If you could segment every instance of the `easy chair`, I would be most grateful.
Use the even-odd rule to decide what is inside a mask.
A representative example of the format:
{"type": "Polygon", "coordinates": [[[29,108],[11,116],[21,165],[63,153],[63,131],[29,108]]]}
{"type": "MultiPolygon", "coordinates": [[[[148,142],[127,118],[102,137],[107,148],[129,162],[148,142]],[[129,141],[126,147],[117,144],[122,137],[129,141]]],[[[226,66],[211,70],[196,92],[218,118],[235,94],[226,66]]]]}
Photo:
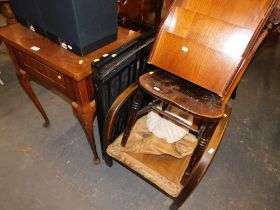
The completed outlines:
{"type": "MultiPolygon", "coordinates": [[[[231,111],[229,100],[253,56],[256,51],[269,32],[278,24],[279,14],[275,20],[269,18],[278,1],[268,0],[258,1],[223,1],[217,6],[214,1],[182,0],[175,0],[166,19],[162,25],[157,37],[154,47],[151,52],[149,63],[161,68],[145,74],[140,77],[138,82],[128,88],[118,97],[109,110],[106,120],[104,132],[104,144],[107,149],[106,164],[112,166],[112,157],[126,167],[139,175],[174,199],[170,209],[178,209],[198,184],[209,166],[217,150],[228,122],[231,111]],[[181,127],[188,128],[190,133],[197,139],[188,144],[189,153],[185,157],[179,158],[165,154],[151,154],[134,152],[128,144],[140,138],[142,142],[149,144],[147,139],[156,138],[145,126],[145,114],[151,110],[181,127]],[[119,110],[133,97],[126,127],[121,135],[114,139],[113,134],[119,110]],[[165,111],[171,107],[193,116],[193,124],[189,125],[165,111]],[[149,98],[149,103],[143,104],[143,99],[149,98]],[[238,16],[235,11],[239,11],[238,16]]],[[[134,144],[137,147],[142,148],[143,144],[139,146],[134,144]]]]}
{"type": "MultiPolygon", "coordinates": [[[[223,104],[220,97],[212,93],[162,70],[157,70],[153,72],[145,74],[139,78],[139,84],[136,83],[124,91],[116,100],[111,107],[106,118],[104,137],[104,144],[107,149],[109,156],[105,159],[108,166],[112,165],[111,157],[143,177],[168,195],[174,198],[174,202],[170,209],[177,209],[185,200],[190,194],[202,178],[215,154],[220,142],[230,116],[231,108],[229,104],[223,104]],[[142,116],[150,110],[155,111],[174,122],[178,125],[189,128],[198,140],[197,145],[190,147],[195,148],[192,154],[182,158],[177,158],[166,155],[154,155],[126,152],[122,145],[126,144],[133,132],[139,135],[144,130],[139,131],[136,129],[131,130],[137,117],[142,116]],[[129,116],[128,125],[123,135],[120,135],[116,140],[112,141],[112,135],[118,113],[122,105],[134,95],[132,106],[129,116]],[[165,108],[172,106],[176,107],[183,111],[194,115],[196,124],[191,127],[185,124],[179,120],[167,114],[161,109],[157,109],[158,101],[163,102],[165,108]],[[156,99],[140,110],[139,108],[143,94],[148,94],[156,99]],[[155,84],[157,88],[154,90],[155,84]]],[[[137,125],[138,120],[134,127],[140,127],[144,125],[137,125]]],[[[150,132],[146,131],[147,135],[150,132]]]]}

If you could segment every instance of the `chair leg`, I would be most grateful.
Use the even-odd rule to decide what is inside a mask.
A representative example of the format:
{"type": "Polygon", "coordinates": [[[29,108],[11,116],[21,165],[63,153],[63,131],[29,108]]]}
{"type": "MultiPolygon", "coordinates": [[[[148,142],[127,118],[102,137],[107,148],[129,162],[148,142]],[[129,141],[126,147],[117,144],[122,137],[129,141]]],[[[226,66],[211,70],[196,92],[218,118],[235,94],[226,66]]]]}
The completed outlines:
{"type": "Polygon", "coordinates": [[[163,102],[162,107],[162,111],[166,111],[167,107],[168,109],[168,104],[163,102]]]}
{"type": "Polygon", "coordinates": [[[110,143],[111,143],[109,139],[107,138],[103,138],[103,144],[104,150],[102,154],[102,157],[105,162],[105,163],[108,167],[112,167],[113,163],[113,162],[112,158],[108,155],[106,151],[110,143]]]}
{"type": "MultiPolygon", "coordinates": [[[[217,122],[211,121],[203,121],[200,127],[198,134],[198,144],[194,152],[195,156],[194,154],[191,159],[188,167],[186,171],[187,171],[187,174],[190,174],[192,170],[195,165],[199,160],[200,159],[212,136],[214,132],[217,125],[217,122]]],[[[182,185],[185,185],[184,181],[187,179],[182,179],[182,185]]]]}
{"type": "Polygon", "coordinates": [[[143,97],[143,93],[141,89],[138,89],[138,90],[133,100],[131,109],[129,113],[129,116],[127,125],[124,131],[123,138],[122,136],[121,146],[125,146],[131,130],[136,120],[137,116],[137,112],[139,111],[143,97]]]}
{"type": "Polygon", "coordinates": [[[113,163],[113,161],[111,157],[109,155],[105,154],[102,156],[104,161],[105,161],[105,163],[108,167],[112,167],[113,163]]]}
{"type": "Polygon", "coordinates": [[[178,196],[173,202],[169,208],[171,210],[175,210],[179,209],[181,205],[182,205],[192,192],[196,185],[191,185],[193,186],[188,186],[184,187],[178,196]]]}
{"type": "MultiPolygon", "coordinates": [[[[218,123],[218,121],[204,121],[201,126],[199,130],[198,137],[199,142],[194,152],[194,154],[198,154],[197,155],[193,155],[190,161],[187,171],[190,175],[192,169],[198,161],[199,161],[203,154],[205,149],[207,146],[215,130],[218,123]]],[[[180,193],[176,198],[172,204],[169,209],[172,210],[176,210],[182,205],[192,192],[194,190],[198,183],[196,182],[190,182],[187,177],[184,177],[181,182],[181,184],[185,186],[184,187],[180,193]]]]}

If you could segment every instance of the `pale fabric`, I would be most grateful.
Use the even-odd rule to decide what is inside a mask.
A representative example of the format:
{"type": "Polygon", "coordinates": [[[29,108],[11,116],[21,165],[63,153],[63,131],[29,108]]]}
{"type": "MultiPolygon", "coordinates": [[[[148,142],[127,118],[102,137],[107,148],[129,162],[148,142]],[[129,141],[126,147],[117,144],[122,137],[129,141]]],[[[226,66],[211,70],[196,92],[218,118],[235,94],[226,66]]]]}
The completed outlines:
{"type": "Polygon", "coordinates": [[[157,137],[150,132],[147,127],[146,122],[147,115],[145,115],[138,119],[133,127],[128,139],[125,147],[120,147],[119,150],[127,152],[131,152],[147,154],[160,155],[165,154],[170,155],[177,158],[182,158],[193,153],[198,141],[196,137],[193,134],[189,133],[182,138],[181,140],[171,144],[167,142],[163,139],[157,137]]]}
{"type": "Polygon", "coordinates": [[[184,187],[180,184],[172,182],[165,177],[148,167],[140,161],[136,159],[128,153],[119,150],[120,147],[116,147],[112,146],[116,143],[110,145],[107,149],[107,153],[114,158],[123,163],[131,169],[137,172],[143,176],[148,180],[156,185],[164,191],[173,197],[177,197],[183,188],[184,187]]]}
{"type": "Polygon", "coordinates": [[[119,150],[120,146],[118,147],[114,147],[115,143],[110,145],[107,149],[107,153],[114,158],[123,163],[131,169],[137,172],[143,176],[148,180],[156,185],[164,191],[173,197],[177,197],[183,188],[182,184],[172,182],[165,177],[158,173],[154,170],[148,167],[140,161],[136,159],[128,153],[119,150]]]}
{"type": "MultiPolygon", "coordinates": [[[[149,131],[159,138],[165,139],[168,143],[174,143],[180,140],[186,135],[189,133],[189,130],[181,127],[166,119],[162,117],[157,113],[153,111],[152,111],[147,114],[147,126],[149,131]]],[[[190,116],[189,115],[187,119],[183,118],[176,114],[168,111],[164,111],[170,114],[186,123],[191,126],[192,124],[192,117],[190,116]]]]}
{"type": "Polygon", "coordinates": [[[148,129],[146,123],[146,115],[137,120],[131,131],[125,147],[122,147],[121,144],[122,134],[107,148],[107,153],[111,156],[123,163],[133,170],[144,176],[147,179],[159,187],[171,196],[176,197],[181,191],[183,187],[180,183],[180,181],[183,176],[198,141],[196,137],[190,133],[184,136],[184,138],[177,142],[172,144],[168,143],[163,139],[158,138],[151,133],[148,129]],[[161,154],[164,160],[167,154],[175,158],[180,158],[184,161],[181,166],[175,169],[174,173],[178,174],[178,178],[171,180],[164,176],[160,173],[149,166],[145,165],[145,161],[141,161],[133,156],[132,153],[140,153],[146,155],[153,155],[160,158],[161,154]]]}

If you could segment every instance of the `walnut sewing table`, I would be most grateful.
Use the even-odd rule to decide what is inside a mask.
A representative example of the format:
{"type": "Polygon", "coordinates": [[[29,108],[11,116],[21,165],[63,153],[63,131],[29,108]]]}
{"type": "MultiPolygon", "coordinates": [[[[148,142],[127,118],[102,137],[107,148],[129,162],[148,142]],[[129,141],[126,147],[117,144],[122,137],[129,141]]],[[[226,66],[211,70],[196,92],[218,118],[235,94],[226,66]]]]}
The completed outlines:
{"type": "Polygon", "coordinates": [[[49,121],[48,117],[31,87],[29,80],[31,78],[36,78],[41,82],[54,88],[69,98],[72,102],[72,107],[83,128],[94,155],[94,163],[98,164],[100,160],[96,151],[93,129],[93,119],[96,113],[96,107],[95,103],[92,78],[91,63],[94,59],[98,58],[107,53],[109,53],[135,38],[140,34],[121,27],[118,28],[118,39],[115,41],[95,51],[84,57],[80,57],[66,50],[44,37],[26,28],[19,24],[14,24],[6,27],[0,28],[0,39],[5,43],[14,62],[16,67],[16,72],[18,79],[26,93],[27,93],[42,115],[45,121],[43,126],[49,126],[49,121]]]}

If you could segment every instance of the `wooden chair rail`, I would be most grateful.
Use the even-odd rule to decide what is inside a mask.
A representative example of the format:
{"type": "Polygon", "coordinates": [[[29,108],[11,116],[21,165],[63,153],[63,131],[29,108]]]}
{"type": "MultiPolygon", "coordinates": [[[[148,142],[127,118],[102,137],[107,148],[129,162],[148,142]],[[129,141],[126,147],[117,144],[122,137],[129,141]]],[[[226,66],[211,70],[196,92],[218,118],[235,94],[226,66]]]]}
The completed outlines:
{"type": "Polygon", "coordinates": [[[219,123],[203,154],[201,158],[189,175],[186,179],[184,185],[185,187],[179,195],[175,200],[170,207],[171,210],[175,210],[179,208],[192,192],[199,183],[205,174],[211,163],[217,151],[228,123],[229,118],[231,114],[232,109],[230,105],[227,105],[223,118],[219,123]]]}
{"type": "MultiPolygon", "coordinates": [[[[141,34],[138,38],[110,53],[117,56],[113,58],[111,56],[105,57],[100,57],[98,62],[94,62],[92,66],[95,97],[97,108],[98,129],[99,129],[102,153],[106,156],[106,152],[103,145],[103,135],[106,115],[110,107],[119,94],[132,84],[137,81],[138,77],[144,73],[150,70],[151,66],[147,65],[147,57],[151,47],[152,46],[156,31],[152,29],[148,31],[141,34]]],[[[114,130],[113,137],[121,133],[126,121],[127,107],[120,111],[122,112],[117,128],[114,130]]]]}
{"type": "MultiPolygon", "coordinates": [[[[221,140],[231,113],[231,108],[228,104],[225,109],[225,112],[222,118],[217,125],[217,127],[214,132],[206,148],[203,152],[200,158],[189,173],[186,172],[186,176],[183,178],[182,183],[184,187],[178,197],[174,198],[174,202],[170,207],[170,209],[174,210],[179,208],[182,204],[188,197],[198,184],[206,172],[217,150],[221,140]]],[[[139,87],[140,86],[136,82],[123,92],[121,94],[114,102],[108,112],[105,123],[104,133],[103,140],[106,149],[112,142],[112,134],[114,127],[116,117],[119,111],[128,99],[130,99],[136,92],[139,87]]],[[[113,164],[112,159],[108,154],[105,159],[107,165],[110,166],[113,164]]],[[[125,163],[119,162],[122,163],[125,167],[125,163]]]]}
{"type": "MultiPolygon", "coordinates": [[[[113,103],[108,111],[105,122],[103,137],[103,142],[105,151],[105,153],[107,148],[112,141],[112,136],[114,125],[115,120],[118,113],[122,106],[137,90],[139,86],[137,83],[135,83],[130,86],[124,91],[119,95],[113,103]]],[[[104,158],[108,166],[112,166],[112,160],[106,153],[104,158]]]]}

